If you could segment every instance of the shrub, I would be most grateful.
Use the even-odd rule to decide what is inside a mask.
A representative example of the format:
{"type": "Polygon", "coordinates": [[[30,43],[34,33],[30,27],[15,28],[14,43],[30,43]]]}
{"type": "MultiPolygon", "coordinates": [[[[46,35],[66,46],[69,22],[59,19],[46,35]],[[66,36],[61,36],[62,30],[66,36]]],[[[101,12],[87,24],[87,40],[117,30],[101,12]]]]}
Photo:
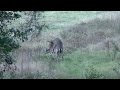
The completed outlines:
{"type": "Polygon", "coordinates": [[[99,79],[104,78],[104,75],[103,75],[96,70],[95,68],[91,67],[90,67],[87,69],[86,70],[85,78],[88,79],[99,79]]]}

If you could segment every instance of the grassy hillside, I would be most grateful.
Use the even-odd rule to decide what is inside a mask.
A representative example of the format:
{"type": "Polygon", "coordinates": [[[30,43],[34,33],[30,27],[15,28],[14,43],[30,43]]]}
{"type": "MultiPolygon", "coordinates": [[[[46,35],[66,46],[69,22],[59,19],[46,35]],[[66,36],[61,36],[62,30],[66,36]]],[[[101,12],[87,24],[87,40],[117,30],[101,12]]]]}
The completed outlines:
{"type": "MultiPolygon", "coordinates": [[[[112,43],[113,40],[116,44],[119,49],[120,47],[120,35],[119,37],[120,31],[120,12],[109,11],[107,12],[103,11],[99,12],[95,11],[47,11],[44,13],[45,17],[44,21],[49,25],[49,29],[45,30],[43,30],[41,36],[37,37],[33,41],[29,41],[22,43],[22,47],[14,53],[14,56],[17,61],[17,65],[19,69],[17,74],[13,77],[16,78],[52,78],[65,79],[63,78],[70,79],[74,78],[81,79],[116,79],[120,78],[120,60],[119,62],[120,56],[120,52],[113,50],[115,46],[112,43]],[[50,40],[56,37],[58,37],[62,39],[64,46],[64,55],[63,59],[59,58],[58,57],[58,61],[54,60],[50,54],[46,54],[44,51],[47,47],[48,45],[47,40],[50,40]],[[106,46],[108,41],[110,41],[109,53],[108,51],[108,47],[106,46]],[[118,52],[117,53],[115,58],[113,58],[116,51],[118,52]]],[[[24,19],[23,17],[23,22],[21,21],[23,23],[24,23],[24,19]]]]}

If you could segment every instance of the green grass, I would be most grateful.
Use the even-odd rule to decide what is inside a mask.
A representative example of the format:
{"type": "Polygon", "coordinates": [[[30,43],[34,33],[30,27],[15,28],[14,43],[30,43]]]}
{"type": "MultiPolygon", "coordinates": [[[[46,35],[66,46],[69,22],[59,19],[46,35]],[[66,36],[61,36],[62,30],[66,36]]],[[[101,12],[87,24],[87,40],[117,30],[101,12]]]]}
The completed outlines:
{"type": "MultiPolygon", "coordinates": [[[[84,79],[88,78],[92,79],[101,78],[109,79],[116,78],[120,78],[118,72],[117,74],[114,70],[113,72],[113,68],[117,68],[118,71],[119,69],[118,65],[119,61],[119,58],[115,59],[113,62],[111,57],[109,57],[107,53],[103,51],[93,51],[89,52],[78,50],[77,51],[70,53],[72,54],[67,54],[65,55],[63,61],[62,59],[59,63],[51,62],[52,58],[48,55],[48,57],[45,55],[41,55],[36,59],[41,60],[44,62],[49,62],[51,67],[52,66],[53,66],[52,70],[53,69],[57,70],[54,73],[55,77],[58,78],[71,78],[69,79],[76,78],[80,78],[84,79]]],[[[63,11],[61,12],[54,11],[50,12],[45,12],[45,18],[46,22],[50,27],[47,32],[46,36],[48,40],[50,35],[50,32],[52,32],[51,35],[58,34],[59,34],[59,31],[63,31],[68,29],[74,26],[75,25],[87,20],[95,18],[100,15],[102,16],[100,12],[99,15],[95,12],[85,11],[86,12],[74,11],[63,11]]],[[[105,29],[107,28],[103,27],[104,23],[103,24],[104,19],[100,19],[102,20],[100,26],[99,24],[100,22],[97,23],[95,22],[92,23],[93,26],[91,28],[91,22],[89,27],[89,25],[85,26],[92,30],[91,32],[100,29],[102,24],[103,29],[102,27],[103,30],[107,30],[105,29]],[[97,27],[99,26],[99,28],[97,27]]],[[[111,24],[107,24],[108,26],[111,24]]],[[[74,33],[71,34],[71,35],[72,36],[74,33]]],[[[105,23],[106,26],[106,21],[105,23]]],[[[119,55],[117,56],[119,57],[119,55]]]]}
{"type": "Polygon", "coordinates": [[[48,30],[54,30],[65,29],[69,27],[75,25],[73,24],[78,24],[84,20],[89,20],[87,19],[95,18],[97,14],[96,15],[96,11],[48,11],[46,12],[45,13],[45,18],[46,24],[47,22],[50,26],[50,29],[48,30]]]}
{"type": "MultiPolygon", "coordinates": [[[[54,61],[48,54],[48,58],[47,55],[40,55],[39,59],[38,60],[45,62],[49,62],[49,68],[50,68],[48,72],[35,72],[33,73],[29,72],[25,72],[17,74],[9,74],[12,76],[7,76],[4,78],[11,78],[32,79],[48,79],[52,78],[57,79],[116,79],[120,78],[120,73],[119,62],[120,64],[119,58],[115,58],[117,59],[113,61],[112,61],[111,57],[109,57],[107,53],[103,51],[89,52],[91,53],[84,51],[79,50],[72,53],[73,54],[68,54],[64,56],[64,59],[58,62],[54,61]],[[117,72],[113,70],[114,68],[118,71],[117,72]]],[[[119,53],[118,56],[119,57],[119,53]]],[[[2,76],[1,77],[2,79],[2,76]]]]}
{"type": "Polygon", "coordinates": [[[94,77],[98,78],[97,79],[101,78],[105,78],[107,79],[112,78],[110,79],[115,78],[119,78],[115,75],[117,74],[113,71],[113,68],[118,66],[118,64],[119,60],[112,61],[110,57],[109,58],[105,52],[95,52],[89,53],[89,54],[85,52],[85,53],[78,51],[76,52],[75,52],[69,55],[65,56],[63,61],[62,61],[58,64],[56,64],[57,74],[59,78],[79,78],[86,79],[84,78],[94,79],[94,77]],[[91,75],[97,75],[92,77],[91,75]],[[103,76],[105,77],[102,77],[103,76]]]}
{"type": "MultiPolygon", "coordinates": [[[[56,70],[51,74],[55,77],[52,78],[60,78],[68,79],[66,78],[73,79],[71,78],[91,79],[102,78],[109,79],[120,78],[120,74],[119,74],[112,69],[115,68],[116,68],[118,72],[120,68],[119,67],[118,63],[120,62],[119,59],[120,54],[116,55],[118,56],[113,62],[111,58],[112,57],[109,57],[107,53],[103,51],[93,51],[91,52],[78,50],[74,52],[72,52],[74,50],[71,50],[72,54],[67,53],[65,54],[64,59],[59,62],[59,63],[52,61],[52,59],[50,55],[43,54],[37,55],[39,54],[34,55],[34,60],[36,61],[40,61],[45,62],[45,64],[46,66],[48,62],[50,66],[48,66],[53,68],[50,68],[56,70]]],[[[42,30],[48,33],[45,33],[45,36],[43,34],[43,40],[44,41],[45,37],[47,38],[45,39],[49,39],[50,34],[52,35],[56,34],[60,34],[59,31],[63,31],[71,28],[75,26],[73,25],[79,24],[82,22],[86,22],[87,20],[95,18],[100,15],[102,16],[101,13],[97,14],[96,11],[46,11],[45,14],[45,20],[48,25],[49,25],[49,29],[47,30],[42,30]],[[53,33],[50,33],[51,32],[53,33]]],[[[18,78],[40,78],[51,78],[51,75],[48,73],[47,75],[46,72],[38,73],[40,72],[33,73],[29,72],[31,73],[24,73],[19,75],[15,77],[18,78]]],[[[38,44],[38,46],[46,46],[44,42],[43,43],[42,41],[37,43],[33,42],[28,43],[27,42],[26,47],[23,44],[23,48],[25,48],[29,46],[29,47],[36,48],[38,44]]],[[[96,31],[98,30],[98,26],[99,24],[93,22],[92,24],[85,26],[92,30],[91,32],[96,30],[96,31]]],[[[99,26],[104,28],[101,29],[106,30],[104,29],[105,27],[103,21],[100,22],[103,23],[99,26]]],[[[21,22],[19,23],[25,22],[21,20],[21,22]]],[[[109,26],[111,24],[107,24],[109,28],[109,26]]],[[[2,78],[2,74],[1,72],[1,76],[2,78]]],[[[73,34],[72,32],[71,37],[73,34]]],[[[16,25],[18,24],[13,24],[16,25]]],[[[24,52],[23,50],[22,52],[24,52]]]]}

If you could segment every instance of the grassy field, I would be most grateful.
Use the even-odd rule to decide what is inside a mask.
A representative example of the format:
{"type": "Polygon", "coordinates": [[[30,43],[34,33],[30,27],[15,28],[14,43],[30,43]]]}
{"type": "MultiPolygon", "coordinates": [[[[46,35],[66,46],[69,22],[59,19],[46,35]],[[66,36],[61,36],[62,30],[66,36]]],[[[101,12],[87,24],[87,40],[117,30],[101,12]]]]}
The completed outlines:
{"type": "MultiPolygon", "coordinates": [[[[119,26],[120,22],[120,16],[119,18],[120,12],[106,12],[100,11],[102,12],[92,11],[47,11],[44,13],[45,17],[44,21],[49,25],[49,29],[43,30],[41,36],[37,38],[36,38],[32,41],[28,41],[21,44],[23,46],[17,50],[14,54],[14,56],[17,61],[18,71],[15,75],[10,74],[14,76],[11,78],[31,78],[38,79],[36,78],[44,79],[42,78],[48,79],[46,78],[63,79],[119,79],[120,77],[120,60],[119,62],[120,56],[119,51],[113,61],[113,57],[114,53],[113,49],[113,45],[110,46],[110,53],[107,52],[107,48],[105,47],[105,43],[110,39],[116,41],[119,48],[120,44],[119,42],[120,40],[120,36],[119,38],[120,30],[119,26]],[[46,41],[54,38],[57,37],[61,38],[64,44],[64,59],[58,58],[59,60],[58,61],[54,60],[50,54],[45,54],[44,51],[47,48],[48,44],[46,41]]],[[[21,19],[21,23],[23,23],[24,23],[24,19],[23,17],[23,22],[21,19]]]]}
{"type": "Polygon", "coordinates": [[[118,60],[120,59],[113,61],[112,61],[110,57],[109,58],[105,52],[93,52],[89,53],[77,51],[78,52],[75,52],[71,54],[64,57],[66,59],[56,66],[59,69],[56,71],[59,71],[58,76],[60,76],[60,78],[74,78],[79,79],[77,78],[86,79],[99,79],[103,78],[104,79],[112,78],[116,79],[114,78],[119,78],[119,74],[114,71],[114,70],[112,69],[117,68],[118,71],[119,69],[119,62],[118,60]]]}
{"type": "MultiPolygon", "coordinates": [[[[120,57],[120,53],[118,54],[116,59],[112,61],[112,58],[108,56],[108,55],[105,51],[99,52],[100,51],[92,52],[87,52],[82,50],[78,50],[70,54],[65,55],[64,58],[65,59],[59,59],[59,61],[53,60],[51,57],[51,56],[43,54],[41,55],[35,55],[34,57],[34,61],[36,58],[38,65],[39,69],[32,67],[32,65],[30,65],[31,67],[30,72],[29,72],[25,70],[29,70],[24,68],[24,70],[22,72],[15,75],[14,78],[19,78],[23,79],[27,78],[31,79],[35,78],[34,79],[42,78],[40,79],[119,79],[120,77],[120,60],[119,62],[120,57]],[[31,71],[35,70],[34,71],[34,72],[31,71]]],[[[26,64],[25,64],[23,65],[28,65],[26,64]]],[[[112,56],[112,53],[111,54],[112,56]]]]}

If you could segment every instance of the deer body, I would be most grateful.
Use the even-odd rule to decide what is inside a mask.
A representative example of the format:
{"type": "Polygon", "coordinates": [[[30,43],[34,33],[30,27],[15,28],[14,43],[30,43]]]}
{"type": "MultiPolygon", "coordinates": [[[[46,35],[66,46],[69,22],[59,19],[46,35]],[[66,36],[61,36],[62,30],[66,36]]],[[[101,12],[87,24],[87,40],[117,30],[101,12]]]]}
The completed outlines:
{"type": "Polygon", "coordinates": [[[48,52],[50,52],[56,54],[57,56],[62,53],[63,53],[63,45],[62,41],[58,38],[53,39],[55,40],[49,41],[48,40],[49,44],[49,49],[45,50],[48,52]]]}

